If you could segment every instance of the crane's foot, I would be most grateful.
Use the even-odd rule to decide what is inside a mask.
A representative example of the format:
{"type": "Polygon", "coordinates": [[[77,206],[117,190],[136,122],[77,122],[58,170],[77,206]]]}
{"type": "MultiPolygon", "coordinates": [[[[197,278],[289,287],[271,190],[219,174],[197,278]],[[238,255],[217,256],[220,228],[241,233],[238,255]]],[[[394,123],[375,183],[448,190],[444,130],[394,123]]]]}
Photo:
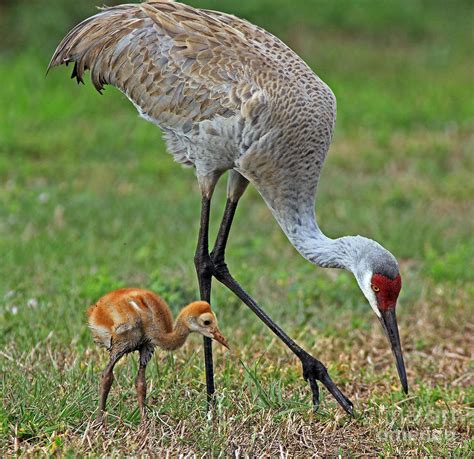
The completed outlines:
{"type": "Polygon", "coordinates": [[[301,360],[303,368],[303,376],[305,380],[309,382],[312,393],[314,410],[316,413],[319,407],[319,390],[317,381],[321,382],[333,396],[340,405],[349,415],[353,416],[353,404],[340,390],[334,383],[330,377],[325,366],[319,361],[308,354],[302,357],[301,360]]]}

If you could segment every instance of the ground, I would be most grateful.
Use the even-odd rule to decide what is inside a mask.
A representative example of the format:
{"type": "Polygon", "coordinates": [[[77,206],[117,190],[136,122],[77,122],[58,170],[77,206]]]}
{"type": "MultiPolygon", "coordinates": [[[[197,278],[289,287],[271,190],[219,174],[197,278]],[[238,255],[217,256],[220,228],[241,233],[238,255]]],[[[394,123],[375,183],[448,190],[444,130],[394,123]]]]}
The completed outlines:
{"type": "MultiPolygon", "coordinates": [[[[355,417],[347,417],[323,388],[320,412],[312,413],[309,389],[302,378],[299,363],[247,308],[218,284],[213,291],[213,306],[233,350],[215,347],[217,405],[212,417],[205,412],[205,386],[201,340],[196,336],[174,355],[157,351],[149,368],[149,422],[140,427],[133,382],[137,367],[137,356],[129,356],[116,369],[117,380],[110,396],[107,428],[94,427],[100,373],[108,358],[104,351],[95,347],[85,323],[85,308],[106,292],[119,286],[142,286],[154,290],[168,300],[174,312],[198,295],[193,259],[198,227],[200,198],[192,171],[172,162],[155,127],[140,120],[126,99],[110,87],[100,97],[88,81],[85,88],[69,81],[69,69],[57,69],[44,79],[45,68],[56,44],[74,22],[92,12],[92,2],[54,2],[46,8],[37,2],[0,3],[0,107],[0,389],[3,401],[0,411],[0,450],[6,455],[48,454],[113,455],[148,454],[245,455],[305,457],[312,455],[400,455],[469,456],[472,452],[472,426],[474,254],[473,234],[474,106],[472,92],[472,37],[469,26],[474,11],[469,1],[385,1],[338,2],[228,1],[224,9],[259,23],[289,42],[333,89],[338,99],[338,120],[335,139],[323,171],[317,203],[320,225],[328,235],[361,234],[378,240],[399,258],[403,280],[398,316],[410,387],[408,396],[401,393],[394,363],[380,326],[350,273],[316,268],[295,253],[254,188],[247,191],[239,208],[229,244],[228,263],[235,275],[269,313],[298,342],[327,365],[334,380],[355,404],[355,417]]],[[[212,228],[214,233],[225,202],[225,182],[217,190],[212,211],[212,228]]],[[[221,9],[219,1],[201,1],[192,4],[221,9]]]]}

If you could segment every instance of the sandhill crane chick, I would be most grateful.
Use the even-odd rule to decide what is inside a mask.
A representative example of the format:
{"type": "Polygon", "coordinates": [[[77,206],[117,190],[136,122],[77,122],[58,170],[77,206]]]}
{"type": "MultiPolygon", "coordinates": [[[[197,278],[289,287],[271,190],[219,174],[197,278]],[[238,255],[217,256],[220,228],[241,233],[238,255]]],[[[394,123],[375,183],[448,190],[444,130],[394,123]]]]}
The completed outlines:
{"type": "Polygon", "coordinates": [[[177,317],[174,327],[172,314],[166,302],[156,294],[147,290],[135,288],[122,288],[109,293],[99,299],[97,303],[87,309],[88,323],[95,341],[110,352],[110,360],[102,375],[100,390],[99,419],[102,419],[105,410],[107,398],[114,379],[113,370],[116,363],[127,353],[138,351],[140,355],[139,369],[135,383],[136,387],[140,414],[143,420],[145,414],[145,406],[146,390],[145,369],[157,345],[166,350],[173,350],[182,346],[190,333],[197,332],[207,337],[211,338],[228,347],[227,342],[217,327],[217,320],[208,303],[203,301],[196,301],[183,308],[177,317]]]}

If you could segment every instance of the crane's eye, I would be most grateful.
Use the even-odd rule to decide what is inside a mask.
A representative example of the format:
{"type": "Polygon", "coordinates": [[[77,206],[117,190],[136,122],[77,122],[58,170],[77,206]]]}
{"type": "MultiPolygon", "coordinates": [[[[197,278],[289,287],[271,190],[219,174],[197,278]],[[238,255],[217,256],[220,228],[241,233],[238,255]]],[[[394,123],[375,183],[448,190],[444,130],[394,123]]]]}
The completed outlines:
{"type": "Polygon", "coordinates": [[[206,327],[207,326],[211,324],[211,322],[208,318],[207,320],[204,320],[203,323],[206,327]]]}
{"type": "Polygon", "coordinates": [[[381,289],[377,286],[373,284],[372,283],[371,287],[374,292],[378,293],[380,290],[381,289]]]}

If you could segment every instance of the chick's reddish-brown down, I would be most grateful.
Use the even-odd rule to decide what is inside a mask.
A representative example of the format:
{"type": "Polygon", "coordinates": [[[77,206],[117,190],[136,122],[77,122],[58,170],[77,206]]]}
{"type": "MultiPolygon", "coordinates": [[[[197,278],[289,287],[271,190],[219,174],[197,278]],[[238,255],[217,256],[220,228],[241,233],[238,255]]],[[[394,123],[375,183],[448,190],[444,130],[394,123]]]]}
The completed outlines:
{"type": "Polygon", "coordinates": [[[140,344],[146,341],[156,346],[171,350],[178,348],[183,344],[189,333],[196,331],[206,336],[210,335],[218,341],[227,346],[226,342],[217,327],[217,321],[208,302],[198,301],[191,303],[184,308],[178,316],[174,330],[172,314],[166,302],[153,292],[144,289],[132,288],[124,288],[116,290],[105,295],[87,310],[89,326],[96,342],[111,350],[119,344],[131,351],[137,349],[140,344]]]}
{"type": "Polygon", "coordinates": [[[110,361],[102,375],[100,405],[100,419],[105,410],[106,400],[113,381],[113,369],[118,360],[125,354],[138,350],[140,354],[140,366],[136,384],[139,405],[142,418],[145,414],[144,403],[146,393],[145,370],[147,364],[151,357],[156,346],[169,350],[177,349],[183,345],[190,333],[196,332],[213,339],[228,347],[227,342],[217,327],[217,320],[208,303],[203,301],[197,301],[189,304],[182,309],[178,316],[174,325],[172,314],[166,302],[152,291],[136,288],[122,288],[106,294],[87,310],[88,322],[95,341],[106,348],[110,353],[110,361]]]}
{"type": "Polygon", "coordinates": [[[144,335],[153,324],[165,333],[170,333],[173,328],[173,323],[171,311],[165,301],[153,292],[147,290],[134,288],[122,288],[109,293],[100,298],[97,303],[89,307],[87,311],[89,326],[96,342],[110,350],[112,342],[116,342],[125,331],[135,330],[144,335]]]}

